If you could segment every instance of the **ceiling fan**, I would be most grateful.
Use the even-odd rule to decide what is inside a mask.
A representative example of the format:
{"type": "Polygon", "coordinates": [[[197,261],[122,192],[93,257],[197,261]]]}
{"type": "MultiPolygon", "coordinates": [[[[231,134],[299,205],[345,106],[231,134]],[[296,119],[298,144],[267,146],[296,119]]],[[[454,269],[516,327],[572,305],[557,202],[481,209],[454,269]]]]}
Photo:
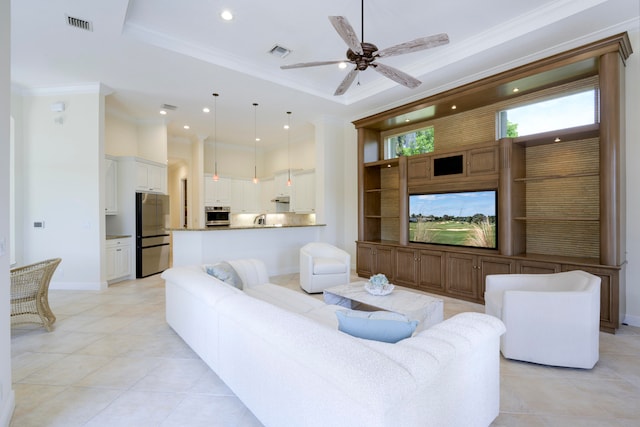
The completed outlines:
{"type": "MultiPolygon", "coordinates": [[[[376,59],[410,53],[443,45],[449,42],[448,34],[443,33],[417,39],[380,50],[376,45],[359,40],[353,28],[344,16],[330,16],[329,19],[336,31],[345,42],[349,48],[346,53],[347,60],[307,62],[281,66],[280,69],[291,69],[336,64],[344,62],[354,64],[355,68],[350,71],[335,91],[334,96],[343,95],[351,85],[359,72],[371,67],[376,71],[396,82],[409,88],[414,88],[422,84],[419,80],[391,66],[376,62],[376,59]]],[[[364,0],[362,0],[361,16],[362,26],[362,40],[364,40],[364,0]]]]}

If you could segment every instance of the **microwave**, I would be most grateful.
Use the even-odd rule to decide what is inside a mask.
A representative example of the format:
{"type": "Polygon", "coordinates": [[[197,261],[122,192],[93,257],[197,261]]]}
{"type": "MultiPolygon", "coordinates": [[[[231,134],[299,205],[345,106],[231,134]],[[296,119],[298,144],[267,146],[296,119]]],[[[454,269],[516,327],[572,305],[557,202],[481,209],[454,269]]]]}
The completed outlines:
{"type": "Polygon", "coordinates": [[[205,214],[205,227],[222,226],[226,226],[230,225],[230,207],[222,206],[206,206],[204,214],[205,214]]]}

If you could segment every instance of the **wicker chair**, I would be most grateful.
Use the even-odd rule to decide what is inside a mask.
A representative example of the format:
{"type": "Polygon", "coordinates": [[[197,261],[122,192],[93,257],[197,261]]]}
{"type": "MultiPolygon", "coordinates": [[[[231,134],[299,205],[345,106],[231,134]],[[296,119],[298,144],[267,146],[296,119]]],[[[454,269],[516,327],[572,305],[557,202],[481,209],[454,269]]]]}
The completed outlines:
{"type": "Polygon", "coordinates": [[[30,323],[40,323],[45,327],[47,331],[51,331],[52,326],[56,319],[49,306],[48,301],[48,289],[51,278],[55,270],[61,261],[61,258],[55,258],[25,266],[12,269],[10,273],[11,279],[11,293],[10,297],[11,309],[11,324],[30,323]]]}

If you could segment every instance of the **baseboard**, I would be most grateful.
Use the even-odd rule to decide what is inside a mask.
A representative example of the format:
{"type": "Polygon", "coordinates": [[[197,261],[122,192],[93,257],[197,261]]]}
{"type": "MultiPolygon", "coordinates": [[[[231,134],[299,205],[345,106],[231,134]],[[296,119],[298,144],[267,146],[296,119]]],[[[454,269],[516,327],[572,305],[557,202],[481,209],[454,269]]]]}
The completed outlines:
{"type": "Polygon", "coordinates": [[[640,327],[640,316],[638,316],[630,315],[626,314],[623,320],[623,324],[624,323],[631,326],[640,327]]]}
{"type": "Polygon", "coordinates": [[[13,389],[11,389],[8,395],[8,399],[5,399],[4,404],[0,411],[0,427],[9,427],[11,420],[15,407],[15,393],[13,389]]]}
{"type": "Polygon", "coordinates": [[[86,282],[53,282],[53,280],[50,284],[49,289],[54,290],[84,290],[97,291],[106,290],[108,286],[106,282],[94,282],[90,283],[86,282]]]}

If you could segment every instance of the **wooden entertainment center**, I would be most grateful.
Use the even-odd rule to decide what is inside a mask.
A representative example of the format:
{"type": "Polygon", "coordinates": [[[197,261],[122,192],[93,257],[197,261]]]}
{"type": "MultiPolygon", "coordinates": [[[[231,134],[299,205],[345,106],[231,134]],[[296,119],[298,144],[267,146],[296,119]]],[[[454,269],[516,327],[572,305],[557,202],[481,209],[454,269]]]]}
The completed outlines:
{"type": "Polygon", "coordinates": [[[624,129],[624,64],[631,52],[629,40],[624,33],[354,122],[358,132],[358,217],[357,274],[364,278],[382,272],[395,284],[483,304],[485,277],[490,274],[549,273],[580,269],[601,277],[601,330],[614,333],[624,315],[625,214],[624,129]],[[424,192],[469,191],[498,190],[497,249],[481,249],[409,242],[409,195],[424,192]],[[590,87],[596,88],[599,95],[599,120],[594,124],[521,137],[496,139],[496,117],[499,111],[514,105],[590,87]],[[385,137],[434,125],[436,149],[431,153],[385,159],[385,137]],[[434,173],[434,165],[447,161],[461,162],[461,169],[451,174],[434,173]]]}

